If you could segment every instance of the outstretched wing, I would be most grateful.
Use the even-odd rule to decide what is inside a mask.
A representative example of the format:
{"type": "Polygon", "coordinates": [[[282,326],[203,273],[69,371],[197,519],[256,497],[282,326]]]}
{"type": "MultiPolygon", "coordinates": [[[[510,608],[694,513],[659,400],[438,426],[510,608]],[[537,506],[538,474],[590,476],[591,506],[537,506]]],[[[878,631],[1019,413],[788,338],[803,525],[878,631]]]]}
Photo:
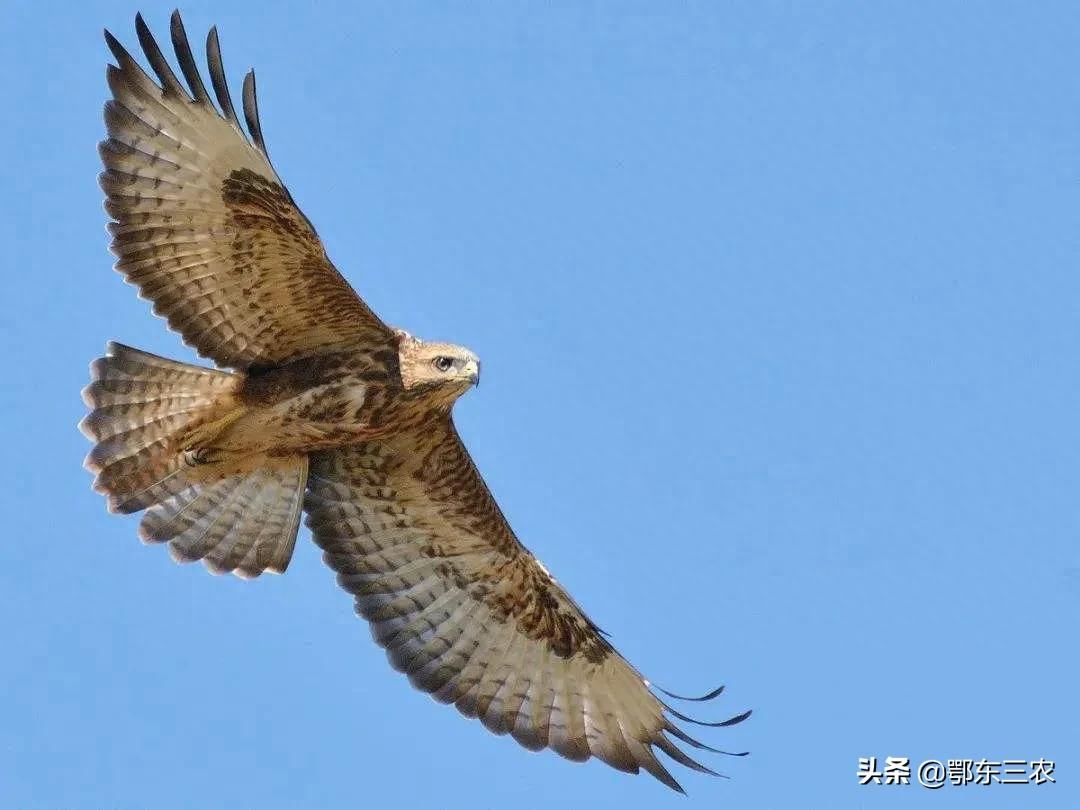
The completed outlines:
{"type": "MultiPolygon", "coordinates": [[[[338,573],[339,585],[356,596],[357,612],[371,623],[371,631],[395,668],[407,674],[414,686],[476,718],[497,735],[508,733],[531,751],[548,747],[574,761],[594,756],[620,770],[636,773],[642,768],[675,790],[682,790],[655,755],[655,748],[694,770],[714,773],[687,756],[672,740],[707,749],[673,723],[670,716],[698,723],[665,705],[529,551],[517,541],[449,420],[445,418],[382,442],[370,442],[312,456],[307,501],[308,523],[328,565],[338,573]]],[[[750,712],[723,722],[704,725],[732,725],[750,712]]]]}
{"type": "Polygon", "coordinates": [[[189,345],[221,366],[238,368],[302,358],[327,347],[392,345],[392,333],[362,301],[328,259],[319,238],[271,166],[260,128],[253,71],[247,74],[243,88],[243,109],[248,135],[239,122],[229,94],[215,29],[208,35],[207,56],[212,87],[222,110],[218,111],[205,88],[178,13],[173,12],[170,34],[187,88],[178,79],[140,16],[135,17],[139,41],[160,84],[153,81],[107,30],[104,37],[118,64],[107,68],[107,81],[114,97],[104,105],[108,138],[99,147],[105,170],[101,176],[118,268],[189,345]]]}

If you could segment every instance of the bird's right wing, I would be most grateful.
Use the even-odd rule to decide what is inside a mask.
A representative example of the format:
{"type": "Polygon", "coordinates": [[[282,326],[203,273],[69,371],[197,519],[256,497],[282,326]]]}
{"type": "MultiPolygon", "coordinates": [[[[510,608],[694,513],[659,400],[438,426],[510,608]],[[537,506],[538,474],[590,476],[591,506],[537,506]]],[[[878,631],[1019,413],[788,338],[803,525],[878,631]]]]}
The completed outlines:
{"type": "MultiPolygon", "coordinates": [[[[481,722],[495,734],[508,734],[531,751],[547,747],[574,761],[596,757],[619,770],[636,773],[642,768],[673,789],[682,789],[657,758],[654,748],[696,771],[714,773],[687,756],[675,742],[708,749],[677,726],[672,717],[697,723],[666,705],[530,552],[518,543],[447,416],[391,438],[312,455],[305,507],[314,538],[343,588],[355,595],[358,613],[370,622],[372,632],[395,668],[407,674],[413,685],[481,722]]],[[[722,722],[703,725],[727,726],[741,721],[749,712],[722,722]]]]}
{"type": "Polygon", "coordinates": [[[393,334],[359,297],[328,259],[318,236],[273,169],[264,144],[256,103],[254,73],[248,73],[243,86],[243,112],[248,132],[241,126],[230,98],[215,30],[210,31],[206,47],[211,83],[222,112],[217,110],[202,80],[178,12],[173,14],[170,34],[187,88],[179,81],[141,17],[136,18],[137,37],[159,82],[153,81],[110,33],[104,34],[118,65],[106,68],[113,98],[104,105],[108,137],[99,147],[105,170],[101,176],[118,268],[188,344],[223,367],[241,368],[307,357],[325,349],[393,349],[396,345],[393,334]]]}

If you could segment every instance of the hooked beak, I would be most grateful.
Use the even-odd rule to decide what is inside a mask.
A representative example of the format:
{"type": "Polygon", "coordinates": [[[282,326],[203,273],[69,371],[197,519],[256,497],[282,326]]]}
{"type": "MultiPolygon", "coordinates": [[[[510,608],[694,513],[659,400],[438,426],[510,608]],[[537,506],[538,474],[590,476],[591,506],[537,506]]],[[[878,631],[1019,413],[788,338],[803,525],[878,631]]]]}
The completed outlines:
{"type": "Polygon", "coordinates": [[[480,379],[480,362],[477,360],[469,360],[466,365],[465,368],[469,380],[474,387],[478,387],[480,379]]]}

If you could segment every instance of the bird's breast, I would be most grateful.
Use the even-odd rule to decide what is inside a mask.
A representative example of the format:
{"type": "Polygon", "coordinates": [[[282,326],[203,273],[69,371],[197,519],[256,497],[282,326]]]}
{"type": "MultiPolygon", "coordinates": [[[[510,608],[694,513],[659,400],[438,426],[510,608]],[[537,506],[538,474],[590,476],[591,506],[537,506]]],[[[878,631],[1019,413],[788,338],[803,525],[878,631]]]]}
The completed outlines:
{"type": "Polygon", "coordinates": [[[248,447],[287,450],[314,450],[351,443],[383,433],[393,426],[397,387],[385,369],[366,364],[319,360],[299,362],[247,375],[240,387],[239,398],[247,407],[246,417],[236,427],[233,438],[248,447]]]}

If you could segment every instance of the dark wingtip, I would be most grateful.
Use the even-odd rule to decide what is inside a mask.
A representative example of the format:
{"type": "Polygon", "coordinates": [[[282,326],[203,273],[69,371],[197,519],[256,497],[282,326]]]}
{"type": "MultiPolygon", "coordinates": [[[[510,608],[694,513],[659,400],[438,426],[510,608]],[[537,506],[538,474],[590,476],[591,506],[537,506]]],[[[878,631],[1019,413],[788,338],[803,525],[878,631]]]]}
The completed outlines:
{"type": "Polygon", "coordinates": [[[148,49],[147,48],[148,43],[152,43],[156,46],[149,28],[140,12],[137,12],[135,16],[135,25],[137,37],[145,53],[148,49]]]}
{"type": "Polygon", "coordinates": [[[668,704],[661,701],[661,704],[668,713],[682,721],[705,727],[719,728],[732,726],[741,722],[751,715],[752,709],[743,713],[722,721],[702,721],[691,717],[675,709],[668,704]]]}
{"type": "Polygon", "coordinates": [[[107,46],[118,61],[122,61],[127,54],[127,52],[117,38],[106,28],[102,31],[107,46]]]}
{"type": "Polygon", "coordinates": [[[652,743],[679,764],[698,772],[713,776],[724,776],[690,757],[665,736],[662,735],[652,743]]]}
{"type": "Polygon", "coordinates": [[[725,685],[722,685],[700,697],[689,697],[680,695],[669,691],[652,683],[653,688],[667,696],[674,699],[691,702],[703,702],[711,700],[719,696],[725,689],[725,685]]]}
{"type": "Polygon", "coordinates": [[[238,131],[243,132],[236,114],[228,87],[221,54],[218,34],[216,26],[212,26],[208,32],[206,44],[207,60],[213,88],[223,115],[238,131]]]}
{"type": "Polygon", "coordinates": [[[683,742],[697,749],[727,756],[744,756],[749,752],[733,752],[708,745],[696,739],[677,726],[669,720],[666,720],[665,731],[671,734],[683,742]]]}
{"type": "Polygon", "coordinates": [[[243,110],[248,129],[255,145],[269,161],[269,156],[264,142],[258,110],[255,73],[252,68],[244,77],[242,92],[242,102],[243,110]]]}
{"type": "Polygon", "coordinates": [[[752,709],[744,712],[718,724],[717,727],[726,727],[735,725],[742,722],[751,716],[753,712],[752,709]]]}
{"type": "Polygon", "coordinates": [[[170,19],[170,33],[175,52],[182,71],[195,101],[213,107],[212,102],[203,82],[188,39],[179,10],[174,10],[170,19]]]}

